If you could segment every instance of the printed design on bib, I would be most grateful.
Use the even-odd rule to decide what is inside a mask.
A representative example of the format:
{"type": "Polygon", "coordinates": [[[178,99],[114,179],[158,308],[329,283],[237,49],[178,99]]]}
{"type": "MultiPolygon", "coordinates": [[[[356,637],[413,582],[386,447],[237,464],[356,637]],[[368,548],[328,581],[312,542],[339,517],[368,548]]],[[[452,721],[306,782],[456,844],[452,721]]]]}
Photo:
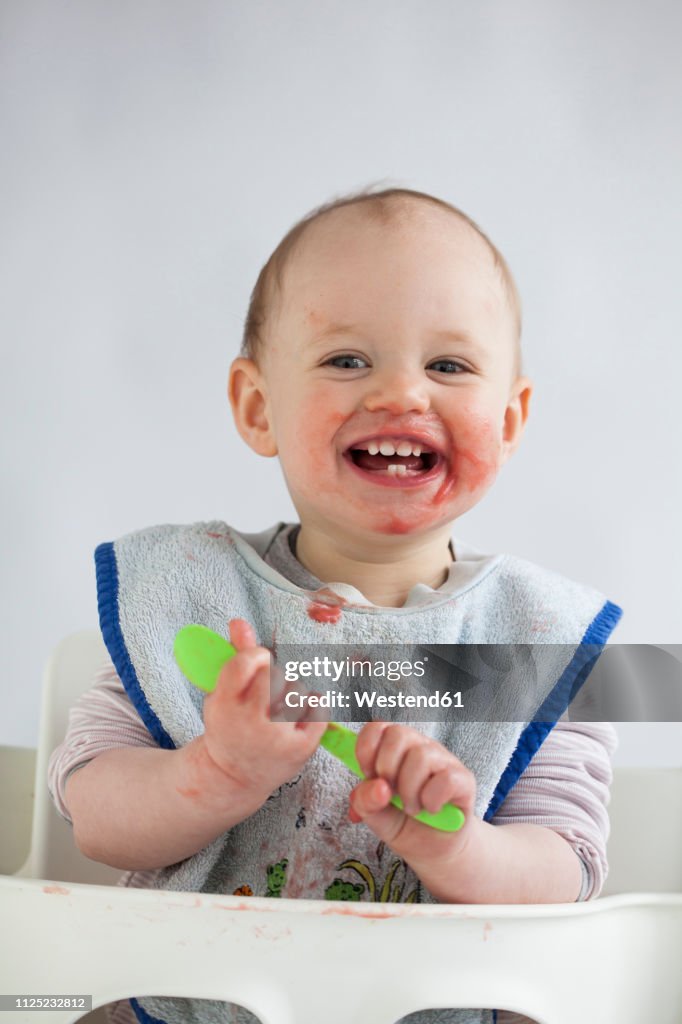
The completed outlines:
{"type": "MultiPolygon", "coordinates": [[[[419,898],[418,885],[404,895],[408,882],[408,865],[401,859],[395,859],[382,881],[377,870],[377,878],[369,865],[357,859],[349,858],[337,866],[337,871],[349,870],[355,872],[362,880],[363,884],[351,882],[336,876],[325,891],[325,899],[333,900],[360,901],[366,893],[368,902],[400,902],[409,903],[420,902],[419,898]]],[[[380,844],[377,853],[382,852],[384,844],[380,844]]]]}
{"type": "Polygon", "coordinates": [[[278,862],[267,866],[267,888],[265,894],[266,897],[281,897],[283,888],[286,881],[286,874],[288,863],[286,858],[278,862]]]}
{"type": "Polygon", "coordinates": [[[285,791],[293,788],[297,786],[303,777],[303,773],[299,773],[296,777],[282,784],[267,797],[267,801],[272,801],[281,797],[285,791]]]}
{"type": "Polygon", "coordinates": [[[356,884],[345,881],[339,878],[335,878],[332,884],[328,886],[325,892],[325,899],[329,900],[346,901],[360,901],[363,893],[365,892],[365,886],[362,884],[356,884]]]}

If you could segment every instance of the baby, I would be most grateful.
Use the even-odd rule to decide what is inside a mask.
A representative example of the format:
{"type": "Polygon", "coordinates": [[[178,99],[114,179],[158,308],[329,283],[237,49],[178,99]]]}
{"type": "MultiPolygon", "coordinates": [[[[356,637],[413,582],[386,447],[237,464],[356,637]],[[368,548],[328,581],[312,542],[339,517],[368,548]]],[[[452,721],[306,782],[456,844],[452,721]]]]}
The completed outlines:
{"type": "MultiPolygon", "coordinates": [[[[604,644],[621,612],[597,592],[517,558],[481,554],[450,535],[453,522],[479,502],[523,437],[532,385],[520,372],[520,299],[502,255],[468,217],[445,202],[423,193],[395,189],[349,196],[316,210],[290,231],[259,274],[248,314],[242,353],[231,364],[228,392],[236,426],[245,442],[262,457],[278,457],[300,521],[247,535],[221,522],[153,527],[98,547],[96,557],[101,627],[112,661],[72,712],[69,733],[50,763],[50,787],[60,812],[73,823],[76,844],[87,856],[128,871],[122,884],[282,897],[468,903],[568,902],[597,896],[605,875],[606,806],[615,733],[607,724],[578,725],[562,719],[565,701],[552,723],[370,722],[358,728],[357,758],[367,778],[360,782],[318,746],[326,725],[302,711],[298,721],[274,724],[269,717],[271,652],[280,643],[347,643],[604,644]],[[227,632],[238,653],[223,668],[215,692],[204,699],[182,676],[172,658],[173,635],[189,621],[227,632]],[[420,809],[436,812],[448,801],[461,807],[467,820],[459,832],[443,833],[413,820],[420,809]],[[395,793],[403,800],[404,812],[389,802],[395,793]]],[[[130,1003],[139,1020],[253,1021],[247,1011],[210,1002],[144,998],[130,1003]]],[[[437,1017],[451,1022],[491,1022],[491,1011],[452,1010],[437,1017]]],[[[554,694],[565,665],[543,680],[541,697],[554,694]]],[[[114,1019],[134,1019],[120,1006],[114,1019]]],[[[409,1020],[435,1020],[427,1011],[409,1020]]]]}

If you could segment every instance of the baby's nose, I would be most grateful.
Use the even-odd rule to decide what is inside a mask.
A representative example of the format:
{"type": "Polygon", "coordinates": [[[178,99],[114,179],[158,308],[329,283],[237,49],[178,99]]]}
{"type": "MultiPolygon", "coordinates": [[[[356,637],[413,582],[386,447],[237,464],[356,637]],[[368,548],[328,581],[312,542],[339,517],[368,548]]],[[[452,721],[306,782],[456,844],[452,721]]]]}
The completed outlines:
{"type": "Polygon", "coordinates": [[[372,412],[384,409],[394,414],[411,411],[424,412],[428,409],[430,402],[426,381],[417,379],[413,371],[396,370],[373,376],[364,399],[366,409],[372,412]]]}

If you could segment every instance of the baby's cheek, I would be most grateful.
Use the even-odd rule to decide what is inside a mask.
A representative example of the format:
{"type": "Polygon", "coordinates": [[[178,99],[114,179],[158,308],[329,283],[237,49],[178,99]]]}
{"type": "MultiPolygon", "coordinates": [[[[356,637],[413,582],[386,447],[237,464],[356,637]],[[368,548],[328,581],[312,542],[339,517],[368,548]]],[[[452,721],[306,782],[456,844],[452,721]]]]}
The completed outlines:
{"type": "Polygon", "coordinates": [[[460,423],[456,424],[453,433],[456,440],[451,469],[435,499],[436,502],[444,502],[454,489],[459,493],[466,492],[472,494],[486,490],[494,480],[500,466],[501,442],[499,427],[491,415],[467,409],[460,423]]]}
{"type": "Polygon", "coordinates": [[[334,438],[340,427],[348,417],[346,413],[330,409],[331,400],[326,400],[323,389],[313,398],[299,404],[297,411],[298,426],[294,434],[293,450],[304,456],[305,467],[314,476],[322,473],[329,462],[330,439],[334,438]]]}
{"type": "Polygon", "coordinates": [[[501,436],[502,428],[496,417],[490,411],[480,411],[469,408],[461,431],[457,435],[461,440],[461,448],[471,462],[477,461],[497,464],[501,449],[501,436]]]}
{"type": "Polygon", "coordinates": [[[486,443],[481,443],[480,439],[476,444],[459,449],[456,455],[456,471],[463,487],[470,492],[477,491],[491,482],[498,470],[499,464],[500,446],[491,437],[486,443]]]}

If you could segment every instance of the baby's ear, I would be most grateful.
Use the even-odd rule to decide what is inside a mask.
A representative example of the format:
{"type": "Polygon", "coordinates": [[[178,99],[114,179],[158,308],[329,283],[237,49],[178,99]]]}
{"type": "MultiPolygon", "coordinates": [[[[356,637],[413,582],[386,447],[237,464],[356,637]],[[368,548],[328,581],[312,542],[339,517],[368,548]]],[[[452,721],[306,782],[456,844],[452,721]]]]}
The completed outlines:
{"type": "Polygon", "coordinates": [[[505,411],[503,431],[503,444],[502,451],[503,461],[507,460],[519,445],[528,416],[530,399],[533,388],[532,382],[526,376],[519,376],[515,382],[511,390],[507,407],[505,411]]]}
{"type": "Polygon", "coordinates": [[[240,435],[255,452],[266,457],[272,457],[278,454],[272,427],[267,388],[261,372],[253,360],[245,357],[236,357],[231,364],[227,390],[235,424],[240,435]]]}

